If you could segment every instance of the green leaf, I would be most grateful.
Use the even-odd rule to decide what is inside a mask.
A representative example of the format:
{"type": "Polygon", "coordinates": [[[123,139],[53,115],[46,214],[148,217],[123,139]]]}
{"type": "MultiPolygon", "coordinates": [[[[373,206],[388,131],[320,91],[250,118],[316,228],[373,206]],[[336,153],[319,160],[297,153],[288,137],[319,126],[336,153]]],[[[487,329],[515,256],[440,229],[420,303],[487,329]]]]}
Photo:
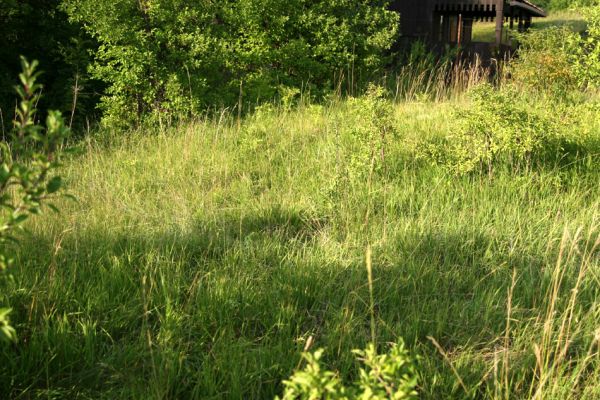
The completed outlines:
{"type": "Polygon", "coordinates": [[[0,184],[3,184],[7,182],[7,181],[10,177],[10,169],[7,163],[3,163],[0,167],[0,184]]]}
{"type": "Polygon", "coordinates": [[[24,222],[28,217],[28,215],[26,214],[19,214],[21,215],[14,216],[13,219],[13,223],[16,225],[18,225],[24,222]]]}
{"type": "Polygon", "coordinates": [[[12,310],[9,308],[2,308],[0,311],[0,341],[11,342],[15,342],[17,338],[15,329],[10,325],[9,315],[12,310]]]}
{"type": "Polygon", "coordinates": [[[54,204],[50,203],[47,204],[47,205],[52,211],[56,213],[60,213],[60,211],[54,204]]]}
{"type": "Polygon", "coordinates": [[[54,176],[48,183],[46,188],[47,192],[47,193],[51,194],[56,192],[61,188],[62,184],[62,178],[59,176],[54,176]]]}
{"type": "Polygon", "coordinates": [[[64,194],[64,197],[72,201],[77,202],[78,202],[78,200],[74,195],[70,194],[66,193],[68,194],[64,194]]]}

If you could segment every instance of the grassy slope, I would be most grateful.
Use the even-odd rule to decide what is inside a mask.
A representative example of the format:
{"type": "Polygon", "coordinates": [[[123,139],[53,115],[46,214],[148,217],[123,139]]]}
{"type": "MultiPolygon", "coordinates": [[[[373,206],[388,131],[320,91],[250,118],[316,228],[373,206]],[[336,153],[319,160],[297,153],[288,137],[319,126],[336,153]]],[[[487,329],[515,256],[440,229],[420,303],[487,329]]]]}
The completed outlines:
{"type": "MultiPolygon", "coordinates": [[[[569,167],[517,176],[500,172],[492,180],[450,177],[443,169],[416,162],[412,150],[423,138],[451,133],[450,104],[408,103],[396,106],[396,124],[402,138],[392,143],[387,156],[392,165],[373,185],[374,213],[365,227],[366,183],[345,187],[337,198],[328,190],[345,164],[341,151],[349,142],[346,124],[353,119],[343,104],[324,108],[310,107],[294,112],[262,112],[244,122],[240,131],[233,122],[202,121],[162,134],[132,134],[107,147],[92,141],[65,169],[67,183],[80,202],[60,204],[61,216],[47,215],[31,223],[10,292],[21,341],[16,348],[0,352],[0,389],[5,396],[68,398],[271,398],[281,390],[280,381],[297,368],[305,341],[313,335],[316,347],[326,347],[326,362],[347,377],[354,366],[350,349],[364,346],[369,340],[368,290],[364,259],[366,241],[373,243],[377,329],[380,343],[403,337],[413,353],[420,356],[422,398],[465,398],[449,363],[456,369],[468,389],[490,398],[499,397],[507,387],[514,397],[526,398],[536,363],[534,343],[541,347],[539,364],[549,383],[543,388],[544,398],[564,399],[573,385],[578,386],[577,397],[593,399],[600,394],[600,358],[584,361],[600,316],[598,297],[598,253],[586,258],[584,251],[597,236],[600,223],[598,169],[582,173],[569,167]],[[592,270],[584,275],[568,331],[558,337],[570,294],[582,265],[592,270]],[[571,341],[566,362],[552,363],[554,346],[566,338],[571,341]],[[516,275],[508,337],[506,333],[508,295],[514,270],[516,275]],[[447,352],[446,361],[426,337],[435,337],[447,352]],[[555,297],[549,294],[558,275],[563,279],[555,297]],[[565,253],[557,265],[563,234],[565,253]],[[588,368],[573,384],[578,367],[588,368]],[[568,252],[575,236],[577,251],[568,252]]],[[[589,114],[590,132],[600,130],[589,114]]]]}

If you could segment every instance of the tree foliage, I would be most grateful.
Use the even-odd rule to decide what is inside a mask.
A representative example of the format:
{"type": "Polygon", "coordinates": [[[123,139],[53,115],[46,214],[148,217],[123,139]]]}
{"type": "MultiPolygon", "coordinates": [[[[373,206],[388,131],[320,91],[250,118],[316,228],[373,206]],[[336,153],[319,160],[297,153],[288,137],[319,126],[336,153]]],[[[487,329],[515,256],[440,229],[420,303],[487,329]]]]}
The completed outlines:
{"type": "Polygon", "coordinates": [[[386,0],[290,0],[232,0],[216,2],[205,0],[73,0],[64,2],[63,8],[74,22],[80,23],[100,44],[91,70],[94,77],[108,83],[108,88],[100,103],[108,123],[140,123],[146,115],[157,121],[184,113],[193,113],[209,105],[232,105],[242,96],[247,100],[269,99],[281,88],[298,87],[332,87],[335,72],[348,69],[369,73],[381,67],[385,61],[383,55],[390,46],[397,31],[398,15],[386,9],[386,0]]]}

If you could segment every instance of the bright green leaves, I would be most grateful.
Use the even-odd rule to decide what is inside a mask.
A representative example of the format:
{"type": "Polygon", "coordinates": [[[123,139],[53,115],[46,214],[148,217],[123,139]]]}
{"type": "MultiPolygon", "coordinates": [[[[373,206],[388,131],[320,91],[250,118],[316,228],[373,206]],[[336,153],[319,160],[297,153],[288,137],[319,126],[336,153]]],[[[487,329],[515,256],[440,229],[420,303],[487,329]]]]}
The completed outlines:
{"type": "MultiPolygon", "coordinates": [[[[53,172],[59,167],[60,155],[59,151],[69,133],[59,112],[49,111],[45,128],[35,123],[36,105],[40,97],[41,86],[37,82],[38,75],[36,61],[29,63],[25,58],[21,58],[22,72],[19,76],[21,84],[16,90],[20,97],[20,102],[17,110],[12,137],[9,143],[0,143],[0,273],[9,268],[13,261],[9,254],[8,242],[14,242],[14,234],[31,215],[40,213],[43,205],[61,189],[62,181],[60,177],[53,172]]],[[[0,341],[7,340],[13,341],[17,338],[15,331],[9,324],[8,316],[10,309],[2,308],[0,312],[0,341]]]]}
{"type": "Polygon", "coordinates": [[[285,389],[282,400],[307,399],[343,399],[347,398],[346,389],[336,373],[322,368],[320,360],[324,352],[324,349],[319,349],[312,353],[304,353],[303,358],[306,363],[305,368],[296,372],[287,380],[283,382],[285,389]]]}
{"type": "Polygon", "coordinates": [[[12,342],[16,341],[16,332],[14,328],[10,324],[9,313],[10,315],[11,309],[9,308],[0,308],[0,342],[12,342]]]}
{"type": "Polygon", "coordinates": [[[278,93],[279,88],[310,88],[312,93],[333,87],[333,75],[352,69],[365,75],[382,66],[385,61],[384,52],[393,44],[398,24],[398,15],[387,10],[385,1],[363,0],[308,1],[304,0],[243,0],[212,2],[208,1],[156,0],[149,1],[123,0],[116,1],[79,0],[65,3],[63,7],[72,20],[83,24],[87,30],[100,43],[91,72],[93,76],[109,85],[101,103],[105,123],[113,126],[126,126],[147,121],[161,123],[172,118],[196,113],[209,105],[227,106],[237,104],[241,96],[246,101],[270,99],[278,93]]]}
{"type": "Polygon", "coordinates": [[[361,368],[359,372],[359,392],[358,399],[369,400],[385,399],[398,400],[414,399],[417,395],[416,388],[418,381],[418,373],[410,354],[401,340],[399,343],[390,345],[389,353],[378,354],[376,348],[371,342],[365,350],[353,350],[359,360],[364,364],[366,368],[361,368]]]}
{"type": "Polygon", "coordinates": [[[581,39],[581,44],[577,56],[574,60],[574,68],[579,82],[583,87],[587,87],[595,89],[600,89],[600,1],[596,1],[596,5],[588,7],[582,11],[587,24],[587,35],[581,39]]]}
{"type": "Polygon", "coordinates": [[[365,350],[354,350],[357,360],[362,364],[358,372],[358,379],[351,385],[346,386],[337,373],[323,368],[321,364],[321,358],[324,352],[321,348],[313,353],[304,353],[303,358],[306,364],[303,370],[296,371],[289,379],[283,382],[285,388],[282,400],[348,400],[352,399],[373,400],[405,400],[417,398],[416,388],[418,381],[418,373],[412,358],[402,341],[397,344],[392,344],[388,353],[378,354],[374,345],[370,343],[365,350]]]}

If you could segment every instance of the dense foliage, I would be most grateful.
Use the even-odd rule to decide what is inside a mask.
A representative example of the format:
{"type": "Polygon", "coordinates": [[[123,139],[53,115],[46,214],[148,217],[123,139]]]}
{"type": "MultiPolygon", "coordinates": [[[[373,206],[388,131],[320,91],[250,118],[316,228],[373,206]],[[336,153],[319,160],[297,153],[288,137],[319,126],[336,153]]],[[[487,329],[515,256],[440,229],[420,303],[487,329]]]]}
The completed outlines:
{"type": "Polygon", "coordinates": [[[563,96],[577,89],[596,90],[600,88],[600,5],[593,7],[588,7],[581,10],[588,28],[583,36],[565,26],[555,27],[529,32],[518,36],[520,44],[518,56],[509,66],[512,80],[517,84],[531,89],[536,88],[543,88],[550,91],[554,95],[563,96]]]}
{"type": "Polygon", "coordinates": [[[533,2],[540,6],[550,10],[560,10],[569,9],[577,7],[581,7],[592,6],[596,4],[597,0],[537,0],[533,2]]]}
{"type": "Polygon", "coordinates": [[[367,0],[306,1],[254,0],[211,2],[202,0],[188,1],[175,0],[115,1],[79,0],[64,3],[64,7],[72,21],[83,24],[86,30],[100,43],[92,69],[93,76],[110,84],[100,103],[108,123],[139,123],[146,114],[161,122],[163,118],[197,111],[209,105],[232,105],[247,100],[271,99],[278,89],[292,87],[319,90],[332,87],[336,74],[342,71],[369,73],[383,66],[383,53],[392,44],[398,22],[397,14],[387,11],[385,1],[367,0]]]}

